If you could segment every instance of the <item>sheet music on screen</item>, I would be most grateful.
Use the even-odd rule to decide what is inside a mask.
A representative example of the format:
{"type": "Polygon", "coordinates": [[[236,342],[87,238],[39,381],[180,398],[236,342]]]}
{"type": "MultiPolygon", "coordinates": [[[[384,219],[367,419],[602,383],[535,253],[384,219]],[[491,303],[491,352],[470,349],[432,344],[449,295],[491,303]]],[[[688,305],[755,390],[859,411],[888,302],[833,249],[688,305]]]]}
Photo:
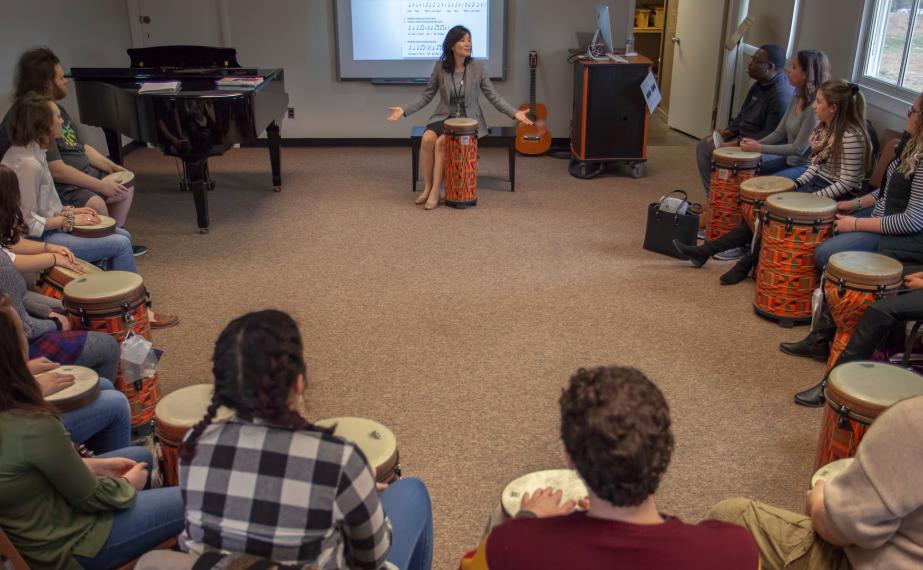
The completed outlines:
{"type": "Polygon", "coordinates": [[[352,40],[353,60],[401,61],[414,60],[432,60],[441,56],[441,45],[447,31],[454,25],[463,25],[472,31],[472,57],[486,59],[489,54],[490,7],[488,0],[351,0],[352,40]]]}

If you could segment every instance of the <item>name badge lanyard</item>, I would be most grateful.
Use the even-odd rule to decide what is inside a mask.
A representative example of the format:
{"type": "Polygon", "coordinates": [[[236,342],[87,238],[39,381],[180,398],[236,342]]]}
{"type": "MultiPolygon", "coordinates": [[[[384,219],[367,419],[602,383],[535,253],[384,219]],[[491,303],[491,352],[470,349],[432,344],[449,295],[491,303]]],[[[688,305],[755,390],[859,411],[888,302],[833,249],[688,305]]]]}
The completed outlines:
{"type": "Polygon", "coordinates": [[[456,118],[459,118],[461,114],[461,105],[463,101],[461,97],[464,93],[464,81],[466,76],[467,70],[467,65],[465,65],[463,72],[463,76],[460,83],[460,86],[455,84],[454,77],[454,72],[452,75],[452,79],[453,89],[456,99],[457,103],[456,118]],[[459,88],[461,88],[461,96],[459,92],[459,88]]]}

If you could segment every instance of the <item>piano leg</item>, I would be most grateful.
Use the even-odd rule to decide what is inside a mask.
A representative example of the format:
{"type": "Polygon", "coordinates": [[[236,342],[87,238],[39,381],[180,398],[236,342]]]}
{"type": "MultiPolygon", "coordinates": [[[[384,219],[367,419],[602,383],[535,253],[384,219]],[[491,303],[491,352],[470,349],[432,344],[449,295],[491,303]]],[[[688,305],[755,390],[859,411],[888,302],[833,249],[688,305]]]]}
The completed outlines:
{"type": "Polygon", "coordinates": [[[103,129],[106,139],[110,160],[122,166],[123,162],[121,139],[121,135],[112,129],[103,129]]]}
{"type": "Polygon", "coordinates": [[[208,182],[207,159],[201,159],[197,160],[184,160],[184,170],[185,178],[184,182],[187,188],[192,191],[196,210],[197,221],[200,233],[208,233],[209,229],[209,222],[207,188],[208,182]]]}
{"type": "Polygon", "coordinates": [[[269,149],[272,173],[272,179],[274,190],[279,193],[282,189],[281,184],[280,149],[281,139],[279,126],[273,121],[266,129],[269,149]]]}

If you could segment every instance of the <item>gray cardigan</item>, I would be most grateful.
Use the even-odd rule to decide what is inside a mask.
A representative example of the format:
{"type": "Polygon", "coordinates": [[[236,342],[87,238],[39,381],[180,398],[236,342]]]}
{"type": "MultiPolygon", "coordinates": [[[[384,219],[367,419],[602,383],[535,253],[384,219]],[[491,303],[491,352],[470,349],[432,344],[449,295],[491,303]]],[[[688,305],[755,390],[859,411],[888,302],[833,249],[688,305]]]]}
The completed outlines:
{"type": "Polygon", "coordinates": [[[49,307],[41,308],[32,303],[27,304],[25,300],[27,289],[25,281],[6,252],[0,250],[0,293],[4,293],[9,296],[11,304],[23,323],[24,331],[30,341],[45,333],[58,330],[55,321],[48,318],[49,307]],[[32,311],[41,314],[33,316],[32,311]]]}
{"type": "Polygon", "coordinates": [[[774,131],[758,141],[761,146],[761,153],[786,156],[788,166],[795,166],[807,165],[811,162],[807,157],[810,151],[810,136],[816,125],[816,117],[811,105],[807,105],[799,112],[794,109],[800,98],[796,95],[792,100],[783,117],[774,131]]]}
{"type": "MultiPolygon", "coordinates": [[[[484,66],[478,60],[470,60],[467,66],[464,91],[466,113],[467,117],[476,119],[479,125],[478,138],[487,135],[487,125],[478,102],[478,90],[482,91],[487,99],[496,109],[514,119],[518,110],[503,99],[495,89],[484,66]]],[[[415,101],[402,107],[406,117],[428,105],[438,92],[440,96],[438,106],[427,122],[429,124],[438,121],[442,121],[450,117],[449,103],[451,98],[452,82],[451,73],[444,71],[441,60],[436,62],[430,78],[422,95],[415,101]]]]}

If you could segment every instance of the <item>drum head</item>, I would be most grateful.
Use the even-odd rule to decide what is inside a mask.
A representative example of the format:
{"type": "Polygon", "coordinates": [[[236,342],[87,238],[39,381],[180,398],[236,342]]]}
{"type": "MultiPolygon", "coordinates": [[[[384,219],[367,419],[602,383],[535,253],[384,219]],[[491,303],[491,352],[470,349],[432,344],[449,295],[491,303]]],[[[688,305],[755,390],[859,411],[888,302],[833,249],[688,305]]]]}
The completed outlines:
{"type": "Polygon", "coordinates": [[[71,386],[44,398],[48,403],[55,403],[82,396],[96,388],[99,382],[99,376],[95,371],[89,368],[77,365],[65,365],[54,370],[59,373],[75,375],[75,383],[71,386]]]}
{"type": "Polygon", "coordinates": [[[766,200],[766,207],[770,215],[776,217],[784,219],[790,218],[796,221],[833,220],[837,210],[836,202],[832,199],[807,193],[791,192],[771,195],[766,200]]]}
{"type": "Polygon", "coordinates": [[[851,465],[855,460],[855,458],[851,457],[849,458],[839,459],[823,466],[812,476],[811,483],[812,488],[816,485],[818,481],[822,479],[829,483],[831,479],[832,479],[851,465]]]}
{"type": "Polygon", "coordinates": [[[864,361],[856,361],[837,366],[829,372],[826,396],[829,405],[837,409],[842,405],[847,406],[852,413],[872,420],[889,407],[899,401],[916,396],[923,395],[923,378],[915,373],[900,367],[878,362],[864,361]]]}
{"type": "MultiPolygon", "coordinates": [[[[155,416],[158,422],[177,428],[187,430],[192,427],[204,417],[211,402],[215,386],[211,384],[198,384],[176,390],[161,398],[155,408],[155,416]]],[[[222,406],[217,411],[213,422],[224,422],[232,418],[234,414],[232,410],[222,406]]]]}
{"type": "Polygon", "coordinates": [[[104,177],[103,176],[103,180],[113,180],[120,184],[124,186],[131,186],[135,177],[134,173],[126,170],[127,171],[120,171],[109,174],[104,177]]]}
{"type": "Polygon", "coordinates": [[[67,300],[84,301],[93,301],[125,297],[139,290],[143,290],[143,280],[141,276],[135,273],[122,271],[108,271],[104,272],[83,275],[67,284],[64,289],[64,295],[67,300]]]}
{"type": "Polygon", "coordinates": [[[742,199],[748,199],[752,201],[763,201],[770,196],[778,193],[794,191],[795,187],[794,181],[784,177],[776,176],[758,176],[743,181],[740,185],[740,195],[742,199]]]}
{"type": "Polygon", "coordinates": [[[712,157],[716,164],[727,166],[755,166],[760,162],[761,153],[745,151],[737,147],[720,147],[713,150],[712,157]]]}
{"type": "Polygon", "coordinates": [[[62,277],[69,282],[82,276],[89,273],[99,273],[103,272],[100,268],[86,261],[79,259],[76,260],[76,265],[83,269],[83,273],[78,273],[68,268],[60,266],[55,266],[47,270],[48,276],[55,276],[60,280],[62,277]]]}
{"type": "Polygon", "coordinates": [[[587,487],[575,470],[569,469],[554,469],[534,472],[522,476],[509,483],[504,489],[501,496],[501,504],[504,512],[510,517],[515,517],[520,510],[523,493],[533,493],[537,490],[549,487],[562,491],[562,502],[570,500],[578,501],[588,496],[587,487]]]}
{"type": "Polygon", "coordinates": [[[116,225],[116,221],[112,218],[104,215],[99,215],[100,221],[98,224],[74,226],[80,230],[95,231],[102,231],[112,229],[116,225]]]}
{"type": "Polygon", "coordinates": [[[381,423],[369,419],[356,417],[335,417],[316,421],[315,425],[328,428],[336,424],[334,435],[348,440],[356,444],[366,456],[375,473],[396,459],[397,445],[396,438],[393,432],[381,423]]]}
{"type": "Polygon", "coordinates": [[[880,285],[887,286],[896,286],[902,284],[903,265],[895,259],[877,253],[850,251],[836,253],[830,257],[824,271],[826,276],[830,279],[836,280],[843,279],[847,285],[852,284],[875,288],[880,285]]]}

